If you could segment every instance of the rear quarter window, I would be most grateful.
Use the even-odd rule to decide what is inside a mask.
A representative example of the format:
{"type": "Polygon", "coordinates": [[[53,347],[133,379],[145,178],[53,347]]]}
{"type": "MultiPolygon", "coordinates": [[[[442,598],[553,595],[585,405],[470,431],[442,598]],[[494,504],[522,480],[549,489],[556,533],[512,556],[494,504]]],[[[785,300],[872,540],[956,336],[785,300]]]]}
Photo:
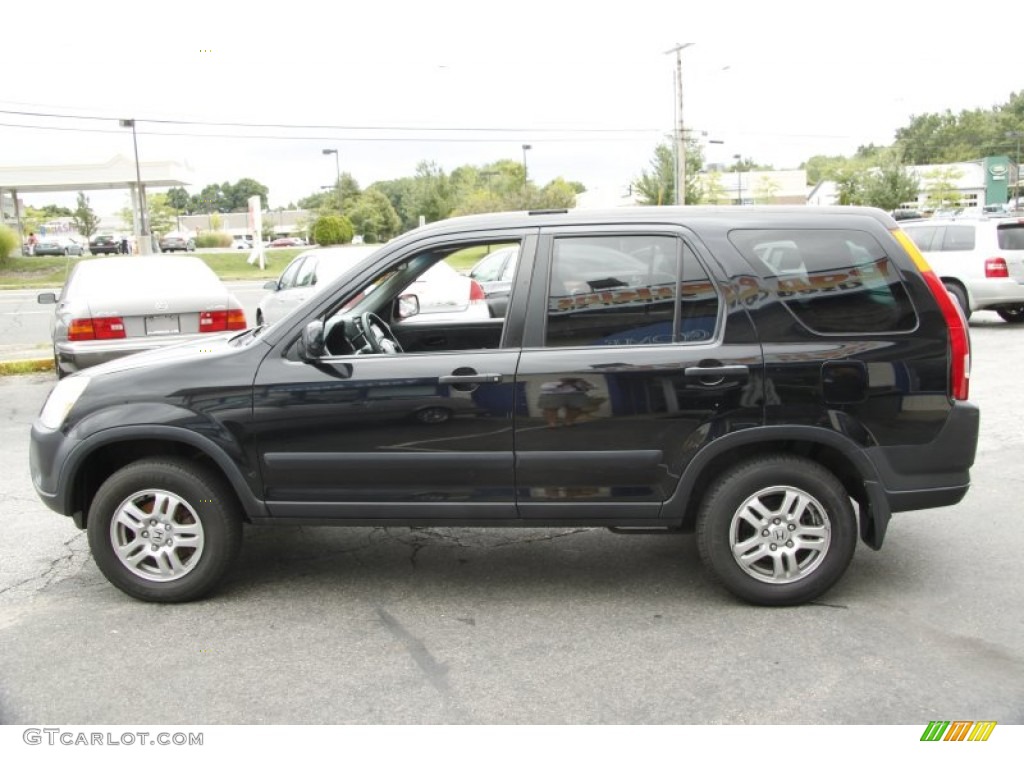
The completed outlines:
{"type": "Polygon", "coordinates": [[[997,235],[998,247],[1002,250],[1024,250],[1024,224],[1018,223],[997,226],[997,235]]]}
{"type": "Polygon", "coordinates": [[[890,261],[880,243],[870,234],[857,230],[734,230],[729,235],[730,240],[756,269],[788,310],[808,329],[820,334],[887,333],[913,330],[917,324],[916,313],[895,265],[890,261]]]}

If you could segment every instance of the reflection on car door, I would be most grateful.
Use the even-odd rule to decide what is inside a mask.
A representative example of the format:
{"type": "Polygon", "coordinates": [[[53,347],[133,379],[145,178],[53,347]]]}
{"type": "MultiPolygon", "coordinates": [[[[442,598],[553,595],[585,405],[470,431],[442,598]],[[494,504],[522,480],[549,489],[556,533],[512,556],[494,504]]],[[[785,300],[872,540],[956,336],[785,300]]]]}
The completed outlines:
{"type": "Polygon", "coordinates": [[[609,230],[598,236],[576,237],[555,228],[541,237],[522,355],[517,374],[516,458],[519,511],[525,517],[560,519],[607,517],[656,518],[694,452],[718,431],[762,423],[762,361],[760,347],[748,341],[733,343],[727,326],[750,328],[750,319],[740,307],[726,313],[720,274],[710,269],[710,257],[699,257],[680,229],[609,230]]]}

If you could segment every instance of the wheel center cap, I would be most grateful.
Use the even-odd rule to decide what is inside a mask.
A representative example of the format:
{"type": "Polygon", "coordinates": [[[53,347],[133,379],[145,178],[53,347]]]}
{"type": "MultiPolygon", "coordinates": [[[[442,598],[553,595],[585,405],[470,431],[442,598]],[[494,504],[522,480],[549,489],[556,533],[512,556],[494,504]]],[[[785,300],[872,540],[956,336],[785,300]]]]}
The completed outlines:
{"type": "Polygon", "coordinates": [[[780,525],[778,526],[772,526],[770,530],[770,538],[776,542],[784,542],[788,537],[788,532],[785,526],[780,525]]]}
{"type": "Polygon", "coordinates": [[[166,533],[164,529],[158,526],[154,526],[151,532],[151,540],[153,543],[158,545],[163,543],[166,537],[166,533]]]}

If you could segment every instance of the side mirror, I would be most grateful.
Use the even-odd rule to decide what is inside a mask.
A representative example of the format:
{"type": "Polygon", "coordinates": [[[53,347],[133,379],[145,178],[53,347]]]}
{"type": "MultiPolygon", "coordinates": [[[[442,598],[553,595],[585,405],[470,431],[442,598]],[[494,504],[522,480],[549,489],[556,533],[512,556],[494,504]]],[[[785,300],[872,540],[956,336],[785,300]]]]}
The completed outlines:
{"type": "Polygon", "coordinates": [[[274,291],[278,290],[278,281],[274,280],[275,281],[269,281],[262,286],[266,290],[274,290],[274,291]]]}
{"type": "Polygon", "coordinates": [[[318,320],[309,323],[304,328],[298,344],[298,352],[301,359],[309,361],[318,359],[323,356],[326,350],[324,324],[323,320],[318,320]]]}
{"type": "Polygon", "coordinates": [[[418,296],[414,294],[404,294],[399,297],[398,301],[396,314],[399,319],[406,319],[419,314],[420,308],[418,296]]]}
{"type": "Polygon", "coordinates": [[[57,304],[57,298],[55,294],[51,292],[48,292],[37,295],[37,303],[42,304],[57,304]]]}

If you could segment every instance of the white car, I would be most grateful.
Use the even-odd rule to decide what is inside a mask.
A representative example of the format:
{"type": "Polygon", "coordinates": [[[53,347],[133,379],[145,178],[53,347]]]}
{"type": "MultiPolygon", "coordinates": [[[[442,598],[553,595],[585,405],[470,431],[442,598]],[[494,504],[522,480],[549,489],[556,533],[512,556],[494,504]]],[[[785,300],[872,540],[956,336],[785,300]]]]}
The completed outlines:
{"type": "Polygon", "coordinates": [[[994,310],[1007,322],[1024,323],[1024,219],[999,217],[955,217],[903,223],[902,227],[924,254],[929,264],[959,303],[966,316],[977,310],[994,310]]]}
{"type": "MultiPolygon", "coordinates": [[[[273,292],[264,297],[257,306],[256,325],[269,325],[278,321],[335,278],[377,250],[378,246],[349,246],[312,249],[299,254],[288,265],[278,280],[266,283],[264,287],[273,292]]],[[[457,319],[476,320],[490,317],[483,290],[478,282],[461,274],[443,261],[433,266],[405,290],[402,298],[416,296],[417,310],[412,316],[403,317],[403,325],[457,319]]]]}
{"type": "Polygon", "coordinates": [[[314,294],[317,290],[376,250],[376,246],[339,246],[341,247],[319,248],[303,252],[294,257],[277,280],[266,283],[264,287],[272,292],[259,302],[256,315],[256,325],[269,325],[278,321],[314,294]]]}

